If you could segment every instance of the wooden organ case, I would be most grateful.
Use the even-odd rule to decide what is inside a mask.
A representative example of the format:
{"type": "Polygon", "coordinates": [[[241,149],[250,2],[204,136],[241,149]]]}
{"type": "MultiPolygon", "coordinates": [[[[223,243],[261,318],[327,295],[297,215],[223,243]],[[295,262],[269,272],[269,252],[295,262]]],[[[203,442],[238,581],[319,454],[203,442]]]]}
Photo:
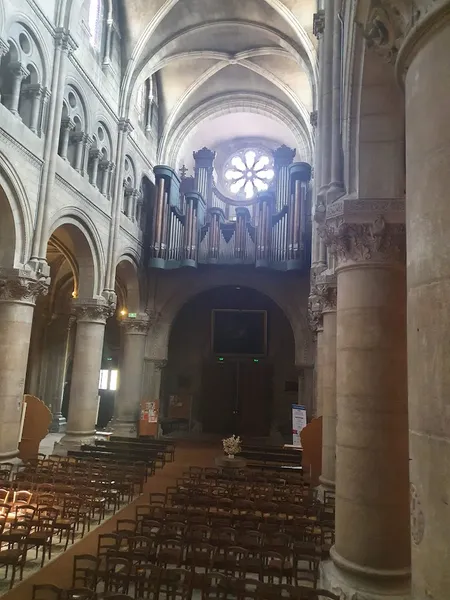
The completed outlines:
{"type": "Polygon", "coordinates": [[[252,265],[256,267],[288,271],[308,269],[310,264],[311,230],[311,194],[310,190],[311,166],[303,162],[293,162],[295,151],[283,146],[273,152],[275,176],[271,187],[250,200],[230,199],[217,188],[213,179],[215,153],[206,147],[194,153],[195,165],[195,177],[180,178],[172,168],[165,166],[155,166],[156,197],[152,225],[149,267],[163,269],[195,267],[199,264],[252,265]],[[228,217],[233,206],[233,218],[228,217]]]}

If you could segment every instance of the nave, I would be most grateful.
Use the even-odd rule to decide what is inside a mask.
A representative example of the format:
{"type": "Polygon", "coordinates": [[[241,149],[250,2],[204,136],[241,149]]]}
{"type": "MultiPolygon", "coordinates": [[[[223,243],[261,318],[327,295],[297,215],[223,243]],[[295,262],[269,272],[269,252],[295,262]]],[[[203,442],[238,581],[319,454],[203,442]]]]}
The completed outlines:
{"type": "Polygon", "coordinates": [[[281,477],[278,471],[252,469],[225,471],[213,466],[219,448],[214,445],[179,441],[177,445],[174,462],[168,462],[143,484],[143,493],[73,545],[37,573],[26,579],[4,597],[8,600],[14,599],[57,600],[71,598],[82,600],[120,597],[137,599],[160,598],[257,598],[262,600],[281,597],[304,599],[338,597],[316,590],[320,557],[325,557],[334,538],[334,503],[330,496],[323,505],[317,503],[316,494],[303,477],[291,472],[281,477]],[[79,591],[65,592],[75,586],[79,591]]]}

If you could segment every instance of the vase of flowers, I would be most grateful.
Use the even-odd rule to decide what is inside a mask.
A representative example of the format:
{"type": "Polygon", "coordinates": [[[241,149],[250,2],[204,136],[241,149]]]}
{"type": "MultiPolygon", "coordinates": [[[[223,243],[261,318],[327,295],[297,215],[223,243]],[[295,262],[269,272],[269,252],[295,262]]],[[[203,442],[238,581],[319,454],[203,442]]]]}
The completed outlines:
{"type": "Polygon", "coordinates": [[[223,447],[224,451],[228,456],[229,459],[234,459],[234,455],[241,453],[241,440],[239,436],[232,435],[232,436],[223,440],[223,447]]]}

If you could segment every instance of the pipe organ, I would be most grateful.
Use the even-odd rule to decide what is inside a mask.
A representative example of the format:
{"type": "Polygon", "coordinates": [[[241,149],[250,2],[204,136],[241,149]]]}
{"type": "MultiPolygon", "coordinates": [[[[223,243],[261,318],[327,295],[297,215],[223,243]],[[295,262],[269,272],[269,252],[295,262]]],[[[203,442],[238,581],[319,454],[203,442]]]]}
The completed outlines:
{"type": "Polygon", "coordinates": [[[230,198],[218,188],[213,178],[215,153],[205,148],[195,153],[195,176],[181,179],[174,170],[166,166],[155,166],[156,195],[151,228],[150,267],[168,269],[187,267],[196,267],[200,264],[242,265],[281,270],[300,270],[310,268],[311,222],[311,195],[310,190],[311,168],[307,163],[293,162],[295,151],[283,146],[274,152],[275,177],[270,188],[249,200],[242,198],[230,198]]]}

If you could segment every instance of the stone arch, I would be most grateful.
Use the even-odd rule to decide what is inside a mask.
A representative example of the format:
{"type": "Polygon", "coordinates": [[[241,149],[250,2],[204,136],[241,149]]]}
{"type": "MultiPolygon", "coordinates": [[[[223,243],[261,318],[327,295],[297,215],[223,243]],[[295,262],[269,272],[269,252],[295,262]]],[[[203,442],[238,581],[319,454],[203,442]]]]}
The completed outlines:
{"type": "Polygon", "coordinates": [[[21,181],[14,168],[4,154],[0,151],[0,209],[1,213],[0,226],[0,266],[9,268],[18,267],[25,264],[29,257],[33,225],[31,211],[26,192],[21,181]]]}
{"type": "Polygon", "coordinates": [[[16,26],[23,27],[31,38],[35,46],[36,53],[39,55],[41,72],[40,82],[44,87],[48,87],[50,83],[49,65],[51,64],[51,57],[45,40],[41,33],[32,20],[25,13],[16,13],[11,16],[5,24],[6,37],[11,36],[11,30],[16,26]]]}
{"type": "Polygon", "coordinates": [[[142,288],[140,278],[138,257],[134,250],[127,248],[121,254],[116,264],[116,280],[123,291],[123,298],[119,298],[119,308],[127,309],[127,312],[137,313],[142,312],[142,288]]]}
{"type": "Polygon", "coordinates": [[[348,194],[361,198],[404,198],[405,191],[404,144],[404,95],[397,82],[394,67],[376,52],[376,48],[368,48],[364,36],[364,30],[370,14],[370,3],[356,2],[348,18],[360,26],[353,25],[348,45],[350,49],[345,56],[343,69],[346,77],[352,82],[344,91],[343,116],[344,178],[348,194]]]}
{"type": "Polygon", "coordinates": [[[76,295],[81,298],[99,297],[102,293],[105,273],[105,262],[101,241],[93,223],[78,209],[74,207],[69,207],[55,215],[49,229],[49,236],[62,237],[62,241],[71,251],[78,266],[78,272],[75,290],[76,295]]]}
{"type": "Polygon", "coordinates": [[[296,139],[298,153],[305,162],[312,163],[313,145],[306,123],[293,116],[289,108],[273,98],[255,94],[235,93],[215,98],[194,108],[189,114],[184,116],[161,141],[158,153],[158,163],[163,164],[175,165],[183,142],[186,136],[198,123],[210,117],[214,117],[223,114],[238,112],[252,112],[258,114],[262,114],[278,121],[289,127],[296,139]]]}
{"type": "Polygon", "coordinates": [[[295,345],[295,359],[297,365],[312,365],[314,361],[313,356],[313,342],[307,321],[306,314],[299,309],[300,303],[297,293],[289,292],[282,286],[274,285],[274,280],[258,272],[251,278],[244,272],[220,270],[209,273],[208,277],[202,276],[186,279],[180,278],[178,283],[171,291],[164,301],[158,303],[156,312],[161,314],[152,329],[149,339],[148,351],[153,356],[160,358],[166,358],[171,328],[177,315],[183,306],[193,298],[201,293],[217,287],[236,285],[253,289],[270,298],[285,314],[291,326],[294,335],[295,345]]]}

